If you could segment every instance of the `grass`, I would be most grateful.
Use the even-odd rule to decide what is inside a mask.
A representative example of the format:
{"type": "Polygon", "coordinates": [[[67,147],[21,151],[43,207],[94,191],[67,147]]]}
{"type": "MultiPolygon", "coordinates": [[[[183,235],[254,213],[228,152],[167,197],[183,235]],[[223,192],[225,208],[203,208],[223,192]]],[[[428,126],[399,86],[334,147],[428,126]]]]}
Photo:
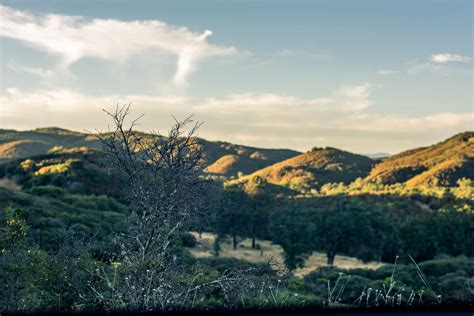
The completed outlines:
{"type": "MultiPolygon", "coordinates": [[[[266,262],[271,258],[283,266],[283,249],[278,245],[273,244],[269,241],[265,240],[257,240],[256,243],[260,245],[261,250],[251,248],[251,239],[244,239],[238,246],[236,250],[233,250],[231,240],[222,240],[221,245],[220,256],[246,260],[253,263],[266,262]]],[[[215,235],[211,233],[203,232],[200,239],[198,232],[192,232],[198,242],[198,246],[189,249],[192,255],[197,258],[209,257],[213,256],[213,246],[215,235]]],[[[375,262],[363,263],[362,261],[348,256],[337,255],[335,259],[334,265],[339,268],[346,269],[360,268],[367,269],[377,269],[385,264],[375,262]]],[[[327,266],[327,259],[325,253],[315,252],[306,260],[304,267],[295,270],[295,276],[303,277],[319,267],[327,266]]]]}
{"type": "Polygon", "coordinates": [[[3,187],[12,191],[19,191],[21,190],[21,186],[18,185],[14,180],[6,178],[1,178],[0,181],[0,187],[3,187]]]}

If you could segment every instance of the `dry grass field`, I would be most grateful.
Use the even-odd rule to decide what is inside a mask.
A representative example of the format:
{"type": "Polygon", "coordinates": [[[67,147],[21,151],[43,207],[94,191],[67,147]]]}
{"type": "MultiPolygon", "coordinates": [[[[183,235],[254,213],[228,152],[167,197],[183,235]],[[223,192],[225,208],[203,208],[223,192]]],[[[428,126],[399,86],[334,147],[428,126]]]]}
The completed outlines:
{"type": "MultiPolygon", "coordinates": [[[[240,242],[237,249],[233,251],[231,240],[225,240],[221,242],[220,257],[229,257],[246,260],[255,263],[268,261],[271,258],[283,266],[283,250],[279,245],[275,245],[266,240],[257,240],[261,250],[251,248],[251,239],[246,239],[240,242]]],[[[215,237],[212,233],[202,233],[201,238],[197,232],[192,232],[199,244],[194,248],[190,248],[192,255],[198,258],[213,256],[213,245],[215,237]]],[[[355,258],[339,255],[335,257],[335,266],[342,268],[356,268],[375,269],[383,265],[382,263],[373,262],[365,263],[355,258]]],[[[317,268],[322,266],[326,266],[326,256],[324,253],[314,252],[307,260],[304,267],[296,270],[294,275],[302,277],[306,275],[317,268]]]]}
{"type": "Polygon", "coordinates": [[[3,187],[10,190],[15,191],[20,191],[21,189],[21,187],[13,180],[7,178],[3,178],[1,179],[0,180],[0,187],[3,187]]]}

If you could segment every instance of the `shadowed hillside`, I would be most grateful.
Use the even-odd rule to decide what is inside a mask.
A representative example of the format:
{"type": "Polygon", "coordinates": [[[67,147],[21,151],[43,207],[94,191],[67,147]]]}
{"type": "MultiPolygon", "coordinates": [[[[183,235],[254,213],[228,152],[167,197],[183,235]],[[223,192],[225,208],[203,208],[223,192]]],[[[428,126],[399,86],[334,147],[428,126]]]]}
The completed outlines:
{"type": "Polygon", "coordinates": [[[367,157],[360,155],[333,148],[328,147],[324,148],[314,148],[308,152],[275,164],[258,171],[250,175],[240,178],[238,182],[245,182],[257,176],[272,184],[301,188],[306,188],[319,187],[325,183],[340,182],[349,183],[359,177],[365,177],[370,171],[374,161],[367,157]]]}
{"type": "Polygon", "coordinates": [[[299,154],[299,152],[285,149],[264,149],[231,144],[226,142],[212,142],[201,140],[202,145],[205,149],[205,154],[206,161],[211,162],[205,171],[209,173],[231,176],[236,175],[240,172],[244,174],[248,174],[273,164],[295,156],[299,154]]]}
{"type": "MultiPolygon", "coordinates": [[[[92,149],[101,149],[101,146],[94,136],[89,134],[71,131],[54,127],[48,128],[40,128],[30,131],[0,130],[0,160],[6,160],[30,157],[45,154],[49,152],[54,151],[84,147],[92,149]]],[[[203,149],[203,155],[205,160],[204,165],[207,166],[206,172],[228,176],[234,176],[241,172],[245,174],[251,173],[257,170],[299,154],[299,152],[285,149],[266,149],[237,145],[221,141],[213,142],[202,139],[200,139],[203,149]]],[[[143,134],[145,138],[147,134],[143,134]]]]}
{"type": "Polygon", "coordinates": [[[30,131],[0,130],[0,160],[7,159],[24,158],[47,153],[51,148],[60,146],[64,148],[84,147],[88,147],[92,149],[99,149],[100,147],[99,142],[89,135],[52,127],[54,128],[40,128],[30,131]]]}
{"type": "Polygon", "coordinates": [[[409,186],[415,186],[423,184],[430,185],[453,186],[461,178],[474,178],[474,132],[465,132],[456,135],[444,141],[431,146],[409,150],[388,158],[384,160],[373,168],[370,174],[366,179],[368,181],[386,184],[405,183],[409,186]]]}

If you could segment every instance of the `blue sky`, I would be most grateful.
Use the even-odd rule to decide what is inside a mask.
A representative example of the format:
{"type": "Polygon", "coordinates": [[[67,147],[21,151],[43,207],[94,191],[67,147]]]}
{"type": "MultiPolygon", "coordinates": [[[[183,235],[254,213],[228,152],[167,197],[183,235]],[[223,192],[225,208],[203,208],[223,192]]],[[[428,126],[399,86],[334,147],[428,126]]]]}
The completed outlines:
{"type": "Polygon", "coordinates": [[[235,1],[4,1],[0,26],[1,45],[0,124],[6,128],[28,129],[52,125],[81,130],[107,127],[107,122],[100,109],[113,107],[118,102],[132,102],[134,113],[146,113],[141,128],[164,130],[171,124],[173,114],[180,118],[190,114],[205,122],[200,133],[202,137],[264,147],[280,147],[307,150],[314,146],[332,146],[363,153],[385,151],[393,153],[416,146],[427,145],[461,131],[473,129],[473,1],[235,1]]]}

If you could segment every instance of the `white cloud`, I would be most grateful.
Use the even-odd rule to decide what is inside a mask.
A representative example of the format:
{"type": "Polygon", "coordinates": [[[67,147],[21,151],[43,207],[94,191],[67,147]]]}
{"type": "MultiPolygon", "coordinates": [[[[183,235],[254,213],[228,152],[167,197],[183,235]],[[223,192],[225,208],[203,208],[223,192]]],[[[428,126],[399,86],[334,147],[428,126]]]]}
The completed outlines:
{"type": "Polygon", "coordinates": [[[42,89],[29,92],[16,88],[7,88],[6,93],[0,96],[0,125],[8,125],[12,128],[18,128],[26,124],[31,127],[38,126],[61,125],[72,126],[75,128],[88,128],[99,127],[103,125],[100,115],[102,109],[111,109],[118,104],[123,104],[131,102],[138,105],[137,108],[146,111],[153,109],[169,113],[169,118],[174,111],[181,112],[180,107],[188,103],[186,98],[179,96],[121,95],[102,95],[98,96],[86,95],[77,90],[67,89],[42,89]]]}
{"type": "Polygon", "coordinates": [[[369,83],[365,83],[361,85],[347,85],[337,89],[333,95],[315,98],[301,98],[287,95],[272,93],[250,93],[232,94],[224,98],[209,98],[202,101],[193,108],[199,111],[210,111],[222,113],[236,112],[243,113],[250,113],[265,110],[269,113],[293,111],[334,112],[356,112],[366,109],[375,103],[368,99],[375,86],[369,83]]]}
{"type": "Polygon", "coordinates": [[[348,123],[347,128],[354,130],[383,133],[388,131],[409,135],[415,133],[438,131],[447,130],[470,130],[474,121],[473,113],[463,113],[441,112],[430,114],[425,116],[411,117],[396,115],[389,115],[385,116],[377,115],[359,114],[353,117],[352,122],[348,123]]]}
{"type": "Polygon", "coordinates": [[[15,64],[11,63],[10,63],[6,66],[10,69],[16,72],[29,74],[37,76],[43,78],[51,78],[54,74],[55,73],[51,70],[38,67],[33,67],[19,66],[15,64]]]}
{"type": "Polygon", "coordinates": [[[415,63],[408,66],[404,70],[406,74],[412,75],[427,74],[425,73],[444,76],[455,75],[472,75],[472,70],[470,69],[458,67],[451,66],[447,64],[443,64],[430,62],[426,62],[422,63],[415,63]]]}
{"type": "Polygon", "coordinates": [[[284,48],[277,51],[276,51],[275,55],[281,57],[299,57],[317,59],[330,59],[334,56],[330,54],[318,53],[308,51],[300,50],[296,50],[284,48]]]}
{"type": "Polygon", "coordinates": [[[376,71],[376,74],[381,75],[391,75],[400,73],[401,72],[397,70],[385,69],[381,69],[376,71]]]}
{"type": "Polygon", "coordinates": [[[342,97],[341,104],[341,108],[347,111],[359,111],[364,110],[372,106],[374,102],[368,99],[370,95],[375,88],[375,86],[369,83],[366,83],[361,85],[350,85],[341,87],[338,92],[342,97]]]}
{"type": "Polygon", "coordinates": [[[472,113],[461,113],[445,112],[416,116],[390,115],[377,115],[371,114],[347,106],[368,97],[373,86],[367,83],[357,86],[344,86],[337,90],[332,95],[315,98],[307,98],[269,93],[249,93],[233,94],[225,97],[197,99],[171,95],[85,95],[79,91],[68,89],[55,89],[28,91],[12,88],[8,89],[0,98],[0,125],[4,128],[33,128],[41,126],[58,126],[80,130],[106,129],[108,121],[106,116],[101,114],[101,108],[113,109],[117,103],[133,103],[133,112],[137,115],[145,113],[140,128],[144,130],[154,129],[165,131],[172,123],[172,115],[181,118],[194,113],[197,120],[206,122],[200,132],[202,137],[212,140],[222,140],[254,146],[295,148],[304,151],[316,146],[333,146],[358,152],[388,151],[395,152],[412,147],[429,144],[464,130],[472,130],[474,118],[472,113]]]}
{"type": "Polygon", "coordinates": [[[89,19],[78,16],[70,16],[54,14],[42,15],[35,15],[20,11],[4,6],[0,6],[0,18],[2,22],[0,26],[0,36],[16,39],[36,49],[61,57],[61,66],[65,68],[83,58],[90,57],[121,62],[133,56],[138,55],[150,50],[166,53],[177,57],[177,68],[173,78],[174,83],[185,83],[187,78],[196,68],[198,64],[202,59],[211,57],[232,55],[237,53],[236,48],[219,46],[208,43],[207,38],[212,35],[212,31],[207,30],[202,33],[195,33],[184,27],[178,27],[156,20],[132,21],[123,21],[112,19],[89,19]]]}
{"type": "Polygon", "coordinates": [[[446,53],[443,53],[439,54],[435,54],[431,56],[430,60],[433,62],[438,63],[442,63],[457,62],[461,62],[465,63],[469,62],[473,59],[472,58],[455,54],[446,53]]]}
{"type": "Polygon", "coordinates": [[[456,65],[449,65],[453,62],[467,63],[473,60],[472,58],[455,54],[444,53],[442,54],[435,54],[431,56],[429,61],[424,61],[416,60],[409,63],[400,69],[396,70],[392,69],[381,69],[376,71],[376,74],[384,76],[402,73],[410,75],[428,74],[432,74],[444,76],[453,75],[472,75],[472,69],[468,69],[464,66],[456,65]]]}
{"type": "Polygon", "coordinates": [[[365,83],[361,85],[347,85],[340,88],[338,92],[342,95],[352,99],[363,99],[368,98],[374,86],[369,83],[365,83]]]}

